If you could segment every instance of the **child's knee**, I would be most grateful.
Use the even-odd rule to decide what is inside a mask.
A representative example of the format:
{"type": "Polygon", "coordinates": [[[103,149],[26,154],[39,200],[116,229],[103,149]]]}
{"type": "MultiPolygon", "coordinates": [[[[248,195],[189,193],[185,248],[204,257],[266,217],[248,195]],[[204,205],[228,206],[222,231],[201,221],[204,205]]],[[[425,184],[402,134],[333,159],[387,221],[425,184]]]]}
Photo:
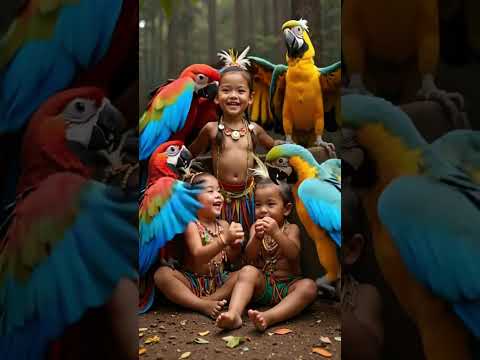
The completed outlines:
{"type": "Polygon", "coordinates": [[[313,280],[309,279],[303,279],[299,281],[301,281],[301,286],[303,294],[304,292],[304,297],[312,300],[312,301],[316,298],[318,290],[316,283],[313,280]]]}
{"type": "Polygon", "coordinates": [[[246,265],[239,271],[238,280],[239,281],[254,281],[259,277],[260,273],[260,271],[256,268],[255,267],[250,265],[246,265]]]}
{"type": "Polygon", "coordinates": [[[164,266],[161,266],[154,274],[154,281],[157,287],[161,288],[167,281],[168,283],[168,278],[172,275],[172,271],[173,270],[168,267],[164,266]]]}

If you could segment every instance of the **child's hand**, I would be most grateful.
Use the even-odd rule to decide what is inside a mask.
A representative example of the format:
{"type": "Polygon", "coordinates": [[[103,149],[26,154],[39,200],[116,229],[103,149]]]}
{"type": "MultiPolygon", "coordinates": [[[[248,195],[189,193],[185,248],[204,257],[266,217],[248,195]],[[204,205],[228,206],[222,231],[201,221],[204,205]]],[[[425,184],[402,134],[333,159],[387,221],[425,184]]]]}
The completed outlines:
{"type": "Polygon", "coordinates": [[[256,237],[259,239],[263,239],[265,233],[264,226],[262,219],[260,219],[256,221],[254,225],[255,233],[256,237]]]}
{"type": "Polygon", "coordinates": [[[277,223],[273,218],[269,217],[264,217],[262,220],[263,224],[264,232],[269,235],[272,236],[277,232],[280,231],[279,227],[277,223]]]}
{"type": "Polygon", "coordinates": [[[225,234],[225,242],[227,245],[231,245],[238,242],[239,241],[243,241],[244,237],[244,233],[242,225],[238,223],[234,222],[232,222],[229,226],[229,227],[225,234]]]}

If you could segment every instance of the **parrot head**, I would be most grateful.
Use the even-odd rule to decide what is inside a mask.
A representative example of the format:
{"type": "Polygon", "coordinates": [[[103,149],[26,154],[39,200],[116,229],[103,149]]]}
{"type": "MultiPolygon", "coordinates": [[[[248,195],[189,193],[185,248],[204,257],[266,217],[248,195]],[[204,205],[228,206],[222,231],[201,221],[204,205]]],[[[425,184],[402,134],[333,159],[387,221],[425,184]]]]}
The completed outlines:
{"type": "Polygon", "coordinates": [[[316,169],[318,168],[318,164],[312,154],[302,146],[294,144],[282,144],[274,147],[266,154],[266,163],[270,178],[277,184],[281,181],[285,181],[290,184],[295,184],[298,180],[298,174],[303,171],[315,173],[316,169]]]}
{"type": "Polygon", "coordinates": [[[25,186],[32,186],[38,181],[56,172],[65,171],[71,171],[85,176],[89,176],[100,160],[99,153],[103,151],[111,152],[119,145],[120,135],[125,125],[125,121],[121,113],[111,104],[101,89],[93,87],[81,87],[67,90],[54,95],[41,105],[30,121],[24,136],[22,146],[22,177],[19,182],[25,186]]]}
{"type": "Polygon", "coordinates": [[[167,176],[170,177],[178,178],[179,173],[187,171],[192,159],[192,155],[188,149],[184,145],[181,140],[167,142],[159,146],[152,155],[149,161],[149,178],[148,183],[150,184],[155,182],[158,178],[167,176]]]}
{"type": "Polygon", "coordinates": [[[195,91],[200,97],[204,97],[213,100],[217,92],[220,79],[220,74],[218,70],[208,65],[204,64],[193,64],[184,69],[180,75],[180,77],[190,77],[195,83],[194,87],[195,91]]]}
{"type": "Polygon", "coordinates": [[[287,50],[287,59],[302,58],[313,58],[315,55],[315,51],[312,43],[310,39],[308,34],[308,30],[307,21],[303,19],[298,20],[290,20],[286,22],[282,25],[282,30],[284,34],[287,50]]]}

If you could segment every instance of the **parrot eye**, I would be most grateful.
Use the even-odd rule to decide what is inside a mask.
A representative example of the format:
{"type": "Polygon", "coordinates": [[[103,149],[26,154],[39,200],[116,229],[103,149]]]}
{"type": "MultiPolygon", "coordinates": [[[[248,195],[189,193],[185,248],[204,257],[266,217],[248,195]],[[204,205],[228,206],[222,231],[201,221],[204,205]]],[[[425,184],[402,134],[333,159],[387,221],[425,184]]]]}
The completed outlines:
{"type": "Polygon", "coordinates": [[[173,156],[177,155],[180,150],[180,147],[172,145],[173,146],[169,146],[166,151],[168,156],[173,156]]]}
{"type": "Polygon", "coordinates": [[[304,35],[303,34],[303,29],[299,26],[295,27],[291,30],[293,31],[295,35],[300,36],[304,35]]]}
{"type": "Polygon", "coordinates": [[[85,104],[83,102],[77,101],[79,102],[75,102],[75,108],[79,113],[83,113],[85,110],[85,104]]]}
{"type": "Polygon", "coordinates": [[[283,167],[288,165],[288,159],[286,158],[279,158],[278,160],[277,158],[276,165],[283,167]]]}
{"type": "Polygon", "coordinates": [[[206,84],[208,81],[208,77],[203,74],[198,74],[196,77],[196,82],[202,84],[206,84]]]}

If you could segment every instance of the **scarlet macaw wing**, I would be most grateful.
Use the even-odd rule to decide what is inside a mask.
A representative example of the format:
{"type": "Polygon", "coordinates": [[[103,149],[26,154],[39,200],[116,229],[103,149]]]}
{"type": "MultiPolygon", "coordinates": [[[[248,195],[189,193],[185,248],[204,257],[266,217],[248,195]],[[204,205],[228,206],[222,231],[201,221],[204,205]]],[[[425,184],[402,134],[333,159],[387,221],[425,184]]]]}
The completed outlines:
{"type": "Polygon", "coordinates": [[[269,91],[272,78],[272,75],[275,65],[264,59],[263,58],[251,56],[247,58],[250,60],[250,72],[253,78],[253,89],[254,93],[253,98],[253,102],[250,108],[250,117],[252,121],[259,123],[266,128],[270,127],[273,123],[273,117],[270,110],[270,106],[269,91]]]}
{"type": "Polygon", "coordinates": [[[177,234],[184,232],[189,222],[195,220],[197,212],[201,207],[197,199],[202,187],[193,187],[181,181],[166,177],[160,179],[153,185],[149,187],[146,191],[139,210],[139,233],[140,237],[139,250],[139,270],[141,275],[144,275],[156,261],[161,248],[177,234]]]}
{"type": "Polygon", "coordinates": [[[337,62],[324,68],[318,68],[319,74],[319,78],[322,90],[323,99],[324,105],[324,111],[328,112],[332,110],[334,106],[338,106],[340,98],[341,78],[341,62],[337,62]]]}
{"type": "Polygon", "coordinates": [[[175,133],[181,130],[185,125],[192,102],[194,91],[194,83],[192,79],[188,78],[180,78],[161,88],[153,98],[139,121],[139,132],[140,136],[139,141],[139,156],[140,160],[145,160],[153,153],[158,146],[167,141],[175,133]]]}
{"type": "Polygon", "coordinates": [[[94,0],[68,0],[54,1],[43,0],[39,1],[30,1],[10,25],[9,29],[0,39],[0,107],[2,118],[0,122],[0,132],[14,132],[22,128],[33,112],[51,95],[67,87],[72,81],[78,71],[86,69],[100,61],[107,52],[122,8],[123,0],[108,0],[99,2],[94,0]]]}
{"type": "Polygon", "coordinates": [[[341,247],[341,193],[338,187],[332,183],[314,178],[303,180],[298,189],[298,195],[313,222],[328,233],[337,246],[341,247]]]}
{"type": "Polygon", "coordinates": [[[66,327],[80,320],[87,309],[105,304],[110,298],[120,278],[136,278],[138,232],[134,224],[138,206],[135,198],[127,198],[121,190],[69,173],[59,173],[49,177],[16,206],[10,226],[0,248],[0,349],[3,359],[44,359],[48,342],[60,336],[66,327]]]}
{"type": "Polygon", "coordinates": [[[478,239],[478,221],[480,214],[480,186],[472,184],[465,186],[465,180],[457,175],[438,179],[427,176],[414,176],[402,177],[392,182],[381,195],[378,204],[378,211],[381,222],[385,225],[410,272],[422,283],[434,293],[452,304],[454,310],[476,337],[480,337],[480,269],[478,262],[480,255],[480,243],[478,239]]]}

